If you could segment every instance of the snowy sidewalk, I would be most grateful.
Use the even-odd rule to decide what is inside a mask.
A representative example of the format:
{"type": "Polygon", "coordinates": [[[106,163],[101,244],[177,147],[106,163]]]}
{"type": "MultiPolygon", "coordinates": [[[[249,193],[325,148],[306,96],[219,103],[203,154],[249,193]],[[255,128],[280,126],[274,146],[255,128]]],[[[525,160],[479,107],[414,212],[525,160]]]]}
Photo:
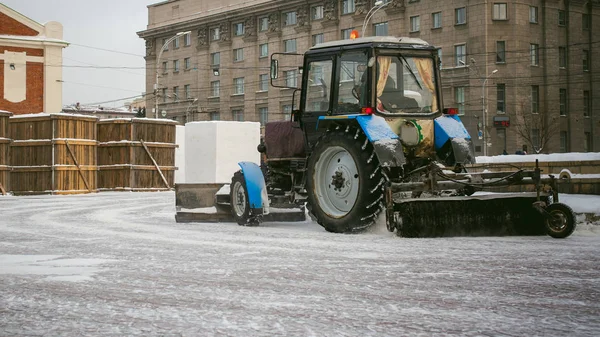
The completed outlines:
{"type": "MultiPolygon", "coordinates": [[[[310,336],[366,336],[453,335],[460,336],[507,335],[600,336],[600,233],[595,232],[596,225],[581,226],[569,239],[557,240],[548,237],[504,237],[417,239],[398,238],[380,226],[367,233],[355,235],[329,234],[313,223],[268,223],[256,228],[240,227],[234,224],[177,224],[174,220],[174,193],[107,193],[79,196],[0,197],[0,336],[310,336]]],[[[600,205],[600,197],[561,196],[563,201],[575,208],[584,205],[600,205]]]]}

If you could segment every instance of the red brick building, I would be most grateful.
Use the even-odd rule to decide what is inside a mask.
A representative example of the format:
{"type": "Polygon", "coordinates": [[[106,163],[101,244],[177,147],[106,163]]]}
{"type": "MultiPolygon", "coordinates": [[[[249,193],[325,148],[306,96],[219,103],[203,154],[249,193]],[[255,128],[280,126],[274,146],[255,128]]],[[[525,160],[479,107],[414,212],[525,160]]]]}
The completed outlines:
{"type": "Polygon", "coordinates": [[[19,114],[46,112],[51,113],[60,112],[62,108],[62,50],[69,44],[62,40],[63,29],[61,24],[57,22],[49,22],[43,25],[0,3],[0,110],[4,110],[19,114]]]}

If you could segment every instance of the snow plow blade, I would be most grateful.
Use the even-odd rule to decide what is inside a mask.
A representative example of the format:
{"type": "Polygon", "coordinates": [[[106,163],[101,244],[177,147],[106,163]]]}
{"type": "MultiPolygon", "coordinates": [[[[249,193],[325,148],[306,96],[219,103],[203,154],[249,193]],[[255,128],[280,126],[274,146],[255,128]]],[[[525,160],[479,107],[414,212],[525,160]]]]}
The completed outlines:
{"type": "MultiPolygon", "coordinates": [[[[394,213],[392,221],[398,235],[405,237],[436,237],[459,236],[498,236],[521,235],[546,235],[545,216],[533,207],[538,198],[535,193],[520,194],[500,195],[496,194],[479,196],[411,199],[394,201],[394,213]]],[[[543,196],[539,198],[547,204],[549,196],[543,196]]]]}

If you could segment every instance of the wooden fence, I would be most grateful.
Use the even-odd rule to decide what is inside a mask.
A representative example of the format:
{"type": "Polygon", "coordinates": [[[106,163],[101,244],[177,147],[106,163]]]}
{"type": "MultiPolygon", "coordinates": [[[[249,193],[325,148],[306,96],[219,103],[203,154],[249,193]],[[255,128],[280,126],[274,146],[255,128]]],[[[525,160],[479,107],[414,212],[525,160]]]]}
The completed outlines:
{"type": "Polygon", "coordinates": [[[97,192],[97,156],[96,117],[58,113],[56,114],[42,114],[14,116],[10,118],[9,133],[12,137],[11,152],[11,190],[16,195],[43,194],[73,194],[97,192]]]}
{"type": "Polygon", "coordinates": [[[133,119],[124,119],[102,120],[98,122],[98,164],[99,168],[98,185],[100,190],[110,190],[153,191],[172,189],[174,183],[176,138],[175,139],[176,122],[167,120],[139,119],[134,117],[133,119]]]}
{"type": "Polygon", "coordinates": [[[10,148],[11,139],[9,133],[9,119],[12,114],[8,112],[0,111],[0,194],[6,194],[10,189],[10,173],[11,169],[9,160],[10,148]]]}

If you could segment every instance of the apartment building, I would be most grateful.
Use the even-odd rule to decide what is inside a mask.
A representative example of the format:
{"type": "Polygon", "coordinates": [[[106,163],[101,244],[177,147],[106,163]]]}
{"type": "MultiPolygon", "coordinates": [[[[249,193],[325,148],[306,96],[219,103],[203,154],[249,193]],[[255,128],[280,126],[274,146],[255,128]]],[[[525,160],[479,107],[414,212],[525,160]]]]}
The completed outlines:
{"type": "MultiPolygon", "coordinates": [[[[571,152],[600,151],[600,35],[592,33],[600,31],[600,0],[509,0],[501,1],[479,0],[389,0],[385,6],[376,12],[366,26],[365,35],[388,35],[420,38],[439,48],[443,83],[444,105],[457,107],[475,143],[477,154],[497,155],[503,152],[513,153],[526,147],[528,152],[571,152]]],[[[148,28],[137,34],[146,41],[147,92],[156,92],[147,96],[148,117],[156,106],[155,115],[180,121],[211,120],[240,120],[264,122],[288,118],[292,109],[293,90],[270,87],[269,82],[269,56],[273,53],[301,53],[317,43],[348,38],[353,29],[361,31],[367,14],[374,5],[374,0],[329,0],[325,1],[275,0],[255,0],[242,3],[232,0],[169,0],[148,6],[148,28]]],[[[289,84],[300,84],[298,70],[290,67],[283,78],[289,84]]]]}

